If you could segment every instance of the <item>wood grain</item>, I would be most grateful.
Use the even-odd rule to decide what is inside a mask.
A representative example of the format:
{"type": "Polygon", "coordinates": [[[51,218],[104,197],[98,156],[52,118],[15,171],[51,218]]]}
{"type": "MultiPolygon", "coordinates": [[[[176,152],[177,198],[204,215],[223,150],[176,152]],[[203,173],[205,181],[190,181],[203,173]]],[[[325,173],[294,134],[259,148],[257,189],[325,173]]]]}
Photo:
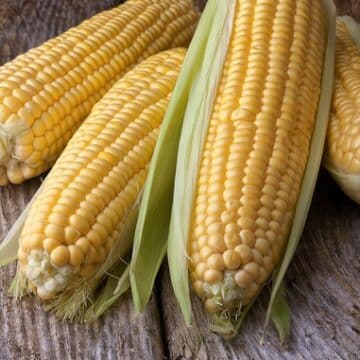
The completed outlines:
{"type": "MultiPolygon", "coordinates": [[[[1,326],[0,347],[0,360],[35,360],[72,359],[83,360],[97,359],[101,360],[130,359],[162,359],[164,352],[157,301],[154,297],[142,316],[135,316],[129,294],[119,301],[105,317],[91,325],[75,324],[57,321],[51,313],[46,313],[38,302],[33,298],[28,298],[16,304],[8,295],[6,291],[15,272],[15,265],[0,269],[0,322],[1,326]]],[[[61,1],[51,0],[0,0],[0,64],[60,33],[84,19],[102,10],[112,7],[122,1],[104,0],[89,0],[85,1],[65,0],[61,1]]],[[[0,188],[0,240],[4,237],[41,182],[38,178],[19,186],[9,186],[0,188]]]]}
{"type": "MultiPolygon", "coordinates": [[[[267,298],[266,291],[254,307],[237,338],[231,343],[226,343],[219,337],[206,330],[207,321],[199,301],[194,298],[194,312],[197,327],[189,329],[185,327],[171,289],[167,269],[163,268],[158,285],[158,289],[143,315],[135,317],[129,295],[122,298],[103,319],[91,325],[76,324],[57,321],[51,313],[46,313],[35,299],[28,298],[16,304],[5,292],[15,271],[14,265],[0,269],[0,324],[2,332],[0,338],[0,360],[25,359],[74,359],[78,360],[147,359],[239,359],[243,360],[276,359],[355,360],[360,358],[360,241],[360,209],[344,196],[326,174],[321,174],[311,211],[301,243],[287,275],[288,297],[292,311],[293,330],[287,348],[281,348],[273,328],[267,330],[263,347],[259,345],[267,298]]],[[[117,0],[0,0],[0,64],[52,37],[97,12],[122,2],[117,0]]],[[[21,186],[8,186],[0,189],[0,239],[3,238],[40,183],[40,179],[34,179],[21,186]]],[[[357,15],[360,20],[360,2],[356,0],[338,1],[339,12],[357,15]]],[[[195,0],[200,4],[205,0],[195,0]]]]}
{"type": "MultiPolygon", "coordinates": [[[[269,359],[274,360],[286,359],[291,360],[296,359],[329,360],[338,359],[353,360],[360,359],[360,240],[360,208],[344,196],[324,171],[320,177],[307,224],[298,249],[286,277],[288,298],[292,312],[292,333],[286,348],[282,347],[273,328],[266,330],[264,345],[260,346],[263,324],[269,293],[265,291],[248,316],[240,333],[233,342],[228,343],[207,330],[207,319],[200,301],[193,296],[193,309],[195,328],[190,329],[185,326],[171,288],[167,269],[163,269],[161,293],[164,327],[170,359],[224,359],[269,359]]],[[[360,0],[338,1],[338,14],[350,14],[360,16],[360,0]]]]}

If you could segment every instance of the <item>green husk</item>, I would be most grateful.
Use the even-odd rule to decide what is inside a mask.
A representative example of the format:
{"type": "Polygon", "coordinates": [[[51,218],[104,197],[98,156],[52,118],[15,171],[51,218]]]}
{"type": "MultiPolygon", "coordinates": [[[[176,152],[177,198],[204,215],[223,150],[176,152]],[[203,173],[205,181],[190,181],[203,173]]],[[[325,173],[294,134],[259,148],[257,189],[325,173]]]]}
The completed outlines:
{"type": "Polygon", "coordinates": [[[291,327],[291,311],[288,303],[286,299],[286,290],[283,281],[280,286],[279,290],[276,294],[274,299],[270,317],[276,328],[281,342],[284,342],[290,333],[291,327]]]}
{"type": "Polygon", "coordinates": [[[137,224],[135,234],[132,258],[130,266],[130,277],[132,293],[135,309],[138,312],[142,310],[149,300],[157,273],[165,255],[169,224],[174,183],[176,160],[179,140],[184,116],[192,81],[198,74],[204,54],[208,34],[213,24],[216,8],[216,1],[210,0],[207,5],[201,18],[198,27],[186,56],[165,117],[161,129],[151,162],[147,179],[145,186],[137,224]]]}
{"type": "MultiPolygon", "coordinates": [[[[348,173],[337,167],[333,164],[327,156],[324,156],[323,161],[324,166],[330,174],[346,195],[356,202],[356,203],[360,204],[360,174],[354,174],[348,173]]],[[[346,16],[338,17],[338,20],[344,22],[349,32],[358,48],[360,49],[360,25],[352,17],[346,16]]]]}
{"type": "MultiPolygon", "coordinates": [[[[208,112],[211,108],[211,94],[216,92],[217,84],[212,84],[216,87],[209,87],[209,78],[218,77],[222,70],[214,64],[216,55],[210,52],[205,57],[201,73],[208,75],[195,78],[185,118],[179,147],[173,204],[169,234],[168,255],[171,278],[174,289],[184,317],[187,324],[191,324],[191,304],[190,299],[187,261],[187,244],[190,221],[200,157],[207,128],[208,112]]],[[[283,281],[284,275],[294,253],[302,232],[310,205],[320,165],[325,140],[327,123],[329,116],[334,74],[335,42],[335,10],[331,0],[323,0],[326,10],[328,37],[322,81],[322,89],[318,111],[310,149],[310,153],[296,209],[287,247],[285,254],[275,274],[273,288],[265,324],[272,318],[279,332],[281,339],[286,339],[290,329],[290,312],[284,296],[285,289],[279,293],[280,286],[283,281]]],[[[241,309],[225,312],[211,316],[212,328],[226,337],[231,337],[238,331],[246,315],[256,299],[256,296],[253,302],[241,309]]],[[[224,25],[220,22],[213,22],[216,24],[212,29],[212,34],[217,34],[217,40],[223,35],[219,29],[224,25]],[[220,31],[216,33],[215,26],[220,31]]],[[[216,40],[210,34],[207,46],[216,45],[216,40]]],[[[217,16],[222,13],[220,7],[225,5],[221,2],[217,11],[217,16]]]]}
{"type": "MultiPolygon", "coordinates": [[[[331,102],[333,89],[335,62],[336,28],[336,12],[334,4],[329,0],[322,0],[326,11],[326,23],[328,35],[322,79],[320,100],[308,159],[296,208],[292,226],[284,255],[275,273],[271,295],[265,322],[266,327],[273,313],[274,305],[276,303],[275,312],[286,311],[287,306],[286,302],[282,301],[283,305],[276,304],[278,294],[281,289],[285,274],[295,252],[303,230],[310,207],[321,163],[322,156],[325,143],[328,120],[330,115],[331,102]]],[[[280,337],[286,337],[290,331],[289,327],[285,326],[279,330],[280,337]]],[[[282,323],[277,323],[278,330],[282,323]]]]}
{"type": "Polygon", "coordinates": [[[208,124],[221,75],[229,43],[235,11],[236,0],[226,2],[216,2],[216,12],[214,18],[214,24],[209,34],[201,68],[198,76],[194,79],[185,116],[183,130],[181,136],[177,161],[174,195],[168,241],[168,257],[170,274],[173,287],[186,323],[191,324],[191,304],[189,288],[187,258],[187,243],[197,176],[202,153],[202,149],[206,138],[208,124]]]}
{"type": "Polygon", "coordinates": [[[17,252],[19,248],[19,239],[23,225],[28,213],[30,206],[30,202],[23,211],[12,227],[0,246],[0,266],[4,266],[11,263],[17,259],[17,252]]]}
{"type": "Polygon", "coordinates": [[[19,239],[24,223],[29,211],[32,204],[42,189],[43,185],[41,185],[24,209],[21,214],[13,225],[5,238],[2,242],[0,246],[0,266],[4,266],[11,263],[17,259],[17,253],[19,246],[19,239]]]}

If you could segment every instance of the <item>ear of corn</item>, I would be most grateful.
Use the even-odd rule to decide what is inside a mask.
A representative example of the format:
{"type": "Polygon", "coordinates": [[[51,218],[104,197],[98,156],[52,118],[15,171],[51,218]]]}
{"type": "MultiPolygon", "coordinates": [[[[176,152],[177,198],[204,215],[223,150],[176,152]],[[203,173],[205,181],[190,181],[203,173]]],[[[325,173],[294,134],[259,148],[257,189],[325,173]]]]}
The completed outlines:
{"type": "MultiPolygon", "coordinates": [[[[96,287],[114,264],[130,251],[137,215],[139,201],[147,174],[149,164],[163,118],[185,54],[185,49],[178,48],[155,55],[136,67],[119,80],[95,107],[71,140],[51,171],[29,209],[21,231],[18,253],[18,271],[13,290],[18,297],[28,292],[36,293],[41,299],[48,300],[48,308],[55,308],[59,316],[72,318],[85,308],[96,287]]],[[[99,302],[94,305],[90,317],[96,316],[124,291],[126,280],[110,299],[107,288],[99,302]]],[[[18,240],[14,237],[10,242],[18,240]]],[[[114,286],[109,284],[108,289],[114,286]]]]}
{"type": "Polygon", "coordinates": [[[360,112],[360,108],[357,100],[360,94],[360,26],[351,17],[342,17],[337,19],[337,36],[336,59],[335,84],[331,113],[324,156],[324,164],[327,169],[334,179],[346,194],[355,201],[360,204],[360,126],[359,122],[360,112]]]}
{"type": "MultiPolygon", "coordinates": [[[[186,322],[191,321],[191,308],[187,276],[189,270],[193,290],[203,301],[213,323],[213,329],[228,337],[235,334],[242,320],[271,274],[277,270],[269,306],[269,317],[274,304],[280,304],[281,297],[278,290],[301,235],[310,204],[321,160],[331,100],[335,49],[335,12],[331,1],[312,2],[308,0],[290,1],[285,0],[277,2],[247,2],[237,1],[230,43],[227,50],[225,65],[221,69],[213,66],[211,76],[222,76],[209,114],[203,104],[212,96],[213,88],[204,89],[196,84],[200,76],[195,77],[190,95],[179,146],[171,220],[169,232],[168,257],[172,283],[186,322]]],[[[273,317],[283,334],[287,333],[288,321],[278,321],[278,307],[273,317]]],[[[225,22],[214,25],[222,28],[233,16],[230,11],[225,22]]],[[[216,52],[209,55],[214,60],[216,52]]],[[[217,2],[219,13],[222,5],[217,2]]],[[[205,63],[213,61],[207,58],[205,63]]]]}
{"type": "MultiPolygon", "coordinates": [[[[214,27],[215,22],[224,21],[224,11],[227,7],[226,3],[222,2],[222,11],[216,15],[218,8],[214,0],[208,2],[194,37],[184,63],[180,78],[174,90],[159,137],[150,166],[148,179],[145,186],[135,233],[133,250],[130,268],[130,273],[132,293],[135,308],[137,312],[141,311],[148,301],[151,295],[156,275],[165,255],[171,209],[178,144],[182,127],[182,123],[190,90],[192,86],[193,79],[197,77],[202,64],[202,59],[206,58],[205,53],[208,34],[212,28],[220,32],[220,27],[214,27]]],[[[226,40],[221,37],[214,44],[212,51],[216,51],[214,47],[226,45],[226,40]]],[[[208,77],[208,73],[203,72],[202,76],[208,77]]]]}
{"type": "Polygon", "coordinates": [[[9,182],[18,184],[29,178],[39,175],[52,165],[78,127],[90,112],[93,106],[119,78],[134,65],[149,56],[167,48],[186,46],[189,42],[196,26],[199,14],[191,0],[131,0],[116,8],[99,14],[38,47],[33,49],[0,67],[0,186],[9,182]]]}

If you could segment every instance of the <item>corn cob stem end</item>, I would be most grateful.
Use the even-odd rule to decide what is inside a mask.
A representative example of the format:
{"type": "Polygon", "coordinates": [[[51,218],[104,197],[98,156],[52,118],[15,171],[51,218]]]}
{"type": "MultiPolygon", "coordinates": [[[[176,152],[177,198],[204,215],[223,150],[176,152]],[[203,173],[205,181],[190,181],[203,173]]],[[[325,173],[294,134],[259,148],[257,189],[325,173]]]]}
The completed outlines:
{"type": "Polygon", "coordinates": [[[46,251],[40,250],[33,250],[28,257],[28,261],[26,265],[18,264],[18,270],[9,290],[10,294],[14,296],[17,301],[24,296],[33,293],[46,302],[45,309],[50,310],[54,309],[58,317],[63,319],[80,320],[89,301],[96,282],[96,276],[92,276],[91,278],[85,279],[77,273],[75,267],[69,265],[57,266],[51,263],[50,255],[46,251]]]}
{"type": "Polygon", "coordinates": [[[14,144],[14,139],[22,133],[27,130],[28,130],[28,126],[26,125],[24,121],[18,120],[13,120],[4,124],[0,124],[0,166],[6,165],[11,158],[16,158],[13,156],[14,144]]]}
{"type": "Polygon", "coordinates": [[[203,287],[207,299],[205,303],[206,308],[208,312],[213,313],[220,311],[227,308],[234,308],[237,304],[241,304],[243,300],[244,296],[244,292],[241,288],[236,285],[234,278],[235,272],[233,271],[226,271],[223,280],[215,283],[211,284],[204,283],[203,287]]]}
{"type": "Polygon", "coordinates": [[[4,129],[0,127],[0,166],[6,164],[9,159],[9,155],[11,151],[11,143],[10,139],[8,135],[4,130],[4,129]]]}
{"type": "Polygon", "coordinates": [[[68,282],[70,275],[74,273],[74,271],[70,265],[56,266],[50,261],[50,256],[48,252],[43,250],[35,249],[29,254],[26,265],[21,265],[21,270],[28,280],[30,284],[34,286],[36,289],[37,294],[41,299],[46,300],[52,299],[55,295],[65,287],[68,282]]]}
{"type": "Polygon", "coordinates": [[[210,319],[210,325],[211,331],[218,333],[228,340],[232,339],[237,333],[241,323],[244,306],[248,303],[245,290],[237,285],[235,279],[236,271],[225,271],[223,279],[221,281],[211,284],[203,284],[203,294],[205,298],[205,307],[210,319]]]}
{"type": "Polygon", "coordinates": [[[209,329],[214,332],[222,336],[226,340],[230,340],[234,338],[238,333],[243,318],[242,315],[243,314],[241,308],[237,309],[230,309],[226,311],[210,314],[210,322],[209,329]]]}

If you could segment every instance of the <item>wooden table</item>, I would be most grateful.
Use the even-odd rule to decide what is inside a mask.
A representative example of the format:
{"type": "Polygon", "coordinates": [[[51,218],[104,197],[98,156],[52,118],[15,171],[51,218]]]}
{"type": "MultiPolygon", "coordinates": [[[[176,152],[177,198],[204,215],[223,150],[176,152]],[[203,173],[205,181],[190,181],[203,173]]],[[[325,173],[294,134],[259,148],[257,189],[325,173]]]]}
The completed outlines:
{"type": "MultiPolygon", "coordinates": [[[[326,173],[322,171],[303,237],[287,275],[288,297],[292,311],[292,334],[286,348],[281,347],[273,329],[267,331],[264,344],[260,346],[267,294],[263,294],[249,315],[239,336],[231,343],[226,343],[222,339],[206,330],[206,318],[198,301],[194,300],[197,328],[188,329],[184,324],[172,292],[166,267],[162,269],[151,301],[142,315],[135,317],[129,294],[122,298],[107,315],[92,325],[75,324],[57,321],[51,313],[45,313],[38,301],[30,297],[16,304],[8,295],[6,291],[15,272],[15,265],[0,269],[0,360],[28,359],[167,359],[266,359],[308,359],[329,360],[342,359],[351,360],[360,359],[360,208],[344,196],[337,188],[326,173]]],[[[4,63],[19,54],[104,9],[110,8],[121,2],[116,0],[0,0],[0,62],[4,63]]],[[[8,186],[0,189],[0,238],[3,238],[39,185],[41,179],[35,179],[20,186],[8,186]]],[[[360,16],[360,0],[338,0],[339,12],[360,16]]]]}

